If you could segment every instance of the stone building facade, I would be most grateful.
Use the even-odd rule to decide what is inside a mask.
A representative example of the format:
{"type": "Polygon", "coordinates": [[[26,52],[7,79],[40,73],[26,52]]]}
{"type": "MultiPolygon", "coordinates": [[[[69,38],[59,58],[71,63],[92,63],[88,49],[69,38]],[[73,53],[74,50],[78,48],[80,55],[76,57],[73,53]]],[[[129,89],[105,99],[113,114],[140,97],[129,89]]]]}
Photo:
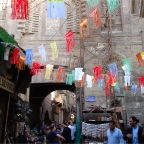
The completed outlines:
{"type": "MultiPolygon", "coordinates": [[[[104,72],[107,68],[108,60],[108,40],[107,29],[105,26],[106,15],[105,13],[106,11],[105,0],[100,0],[99,8],[101,16],[102,24],[103,22],[102,28],[95,28],[94,22],[90,14],[91,9],[87,7],[86,1],[72,0],[65,0],[65,4],[67,12],[68,20],[58,19],[48,19],[46,15],[46,1],[40,0],[29,0],[29,20],[11,20],[10,16],[11,12],[10,4],[10,0],[6,1],[4,0],[3,8],[1,8],[0,26],[4,27],[10,34],[14,34],[16,39],[19,43],[19,45],[25,49],[32,48],[34,53],[34,60],[41,61],[40,56],[38,52],[38,46],[43,45],[46,49],[48,59],[46,63],[63,66],[67,67],[66,68],[67,73],[76,67],[84,66],[84,71],[88,74],[94,75],[92,69],[94,65],[102,65],[104,72]],[[65,41],[64,34],[71,29],[75,32],[75,47],[69,54],[65,50],[65,41]],[[86,38],[80,40],[79,31],[79,21],[86,17],[87,17],[90,28],[91,34],[86,38]],[[59,51],[59,58],[53,62],[51,59],[51,55],[50,42],[55,40],[57,43],[59,51]],[[82,51],[82,59],[83,61],[80,65],[80,47],[82,51]],[[103,48],[99,48],[99,45],[103,45],[103,48]]],[[[144,19],[140,18],[138,13],[139,11],[139,4],[140,0],[137,1],[137,3],[134,14],[131,14],[131,0],[120,0],[120,6],[117,10],[113,12],[111,16],[112,20],[112,48],[114,60],[118,65],[119,74],[118,77],[118,81],[122,89],[124,82],[123,77],[124,75],[121,66],[121,60],[124,58],[130,58],[132,65],[132,71],[131,82],[138,83],[138,76],[143,75],[143,67],[139,67],[137,60],[135,56],[138,52],[142,52],[144,47],[144,29],[143,22],[144,24],[144,19]]],[[[123,98],[123,106],[127,111],[129,117],[132,114],[136,116],[141,119],[143,118],[143,112],[144,98],[140,91],[139,87],[138,92],[135,96],[130,92],[130,88],[128,88],[127,96],[123,98]]],[[[97,85],[95,85],[91,88],[84,88],[84,109],[87,109],[89,106],[94,105],[106,107],[107,106],[106,101],[107,101],[104,92],[104,88],[97,88],[97,85]],[[91,95],[96,96],[96,103],[85,102],[85,97],[91,95]]],[[[37,79],[33,80],[38,83],[40,81],[37,79]]]]}

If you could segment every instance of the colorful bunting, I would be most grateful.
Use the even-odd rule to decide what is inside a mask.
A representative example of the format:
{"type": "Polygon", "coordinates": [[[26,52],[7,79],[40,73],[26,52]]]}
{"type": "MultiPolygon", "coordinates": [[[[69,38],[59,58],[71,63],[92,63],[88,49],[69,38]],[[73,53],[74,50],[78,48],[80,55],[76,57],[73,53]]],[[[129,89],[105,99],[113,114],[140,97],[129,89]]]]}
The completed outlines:
{"type": "Polygon", "coordinates": [[[136,84],[132,84],[131,90],[133,94],[136,94],[137,92],[137,85],[136,84]]]}
{"type": "Polygon", "coordinates": [[[94,68],[93,66],[94,76],[96,79],[100,79],[102,76],[102,67],[100,66],[95,66],[94,68]]]}
{"type": "Polygon", "coordinates": [[[40,71],[41,64],[39,62],[35,62],[35,60],[32,64],[31,70],[30,73],[31,75],[35,75],[39,73],[40,71]]]}
{"type": "Polygon", "coordinates": [[[64,0],[47,0],[47,14],[48,18],[66,18],[65,9],[65,7],[64,0]]]}
{"type": "Polygon", "coordinates": [[[38,47],[38,50],[42,60],[42,63],[45,63],[47,60],[46,53],[45,49],[43,45],[42,45],[38,47]]]}
{"type": "Polygon", "coordinates": [[[57,45],[55,41],[51,42],[50,44],[52,51],[52,60],[54,60],[58,58],[58,52],[57,45]]]}
{"type": "Polygon", "coordinates": [[[131,76],[127,75],[125,77],[124,75],[124,80],[125,86],[130,86],[130,77],[131,76]]]}
{"type": "Polygon", "coordinates": [[[25,64],[29,66],[30,68],[32,64],[33,55],[32,50],[33,49],[27,49],[26,51],[26,55],[25,64]]]}
{"type": "Polygon", "coordinates": [[[78,81],[83,69],[84,68],[75,68],[75,80],[78,81]]]}
{"type": "Polygon", "coordinates": [[[28,19],[28,0],[11,0],[11,5],[12,11],[11,15],[12,19],[28,19]]]}
{"type": "Polygon", "coordinates": [[[51,76],[52,71],[54,66],[49,64],[46,65],[45,80],[46,79],[48,79],[49,80],[51,76]]]}
{"type": "Polygon", "coordinates": [[[87,18],[84,19],[84,20],[80,22],[80,34],[81,38],[84,38],[84,31],[85,29],[89,30],[89,27],[87,18]]]}
{"type": "Polygon", "coordinates": [[[114,61],[113,63],[109,64],[108,65],[110,73],[112,76],[117,75],[118,75],[118,72],[117,65],[114,61]]]}
{"type": "Polygon", "coordinates": [[[67,86],[68,85],[72,85],[73,82],[75,77],[75,71],[73,69],[71,74],[67,74],[66,81],[67,86]]]}
{"type": "Polygon", "coordinates": [[[93,87],[92,86],[92,81],[93,77],[92,76],[87,74],[86,77],[87,88],[93,87]]]}
{"type": "Polygon", "coordinates": [[[122,68],[124,71],[125,75],[131,75],[131,69],[132,71],[131,67],[131,63],[129,58],[126,58],[122,60],[123,65],[122,68]]]}
{"type": "Polygon", "coordinates": [[[136,54],[137,59],[139,64],[139,66],[144,65],[144,56],[143,52],[139,52],[141,53],[136,54]]]}
{"type": "Polygon", "coordinates": [[[86,73],[85,75],[83,71],[82,79],[78,81],[79,88],[80,87],[84,87],[85,82],[86,78],[86,73]]]}
{"type": "Polygon", "coordinates": [[[75,44],[74,39],[74,35],[72,30],[71,30],[65,35],[66,43],[66,51],[69,52],[70,52],[70,51],[74,46],[75,44]]]}
{"type": "Polygon", "coordinates": [[[104,86],[104,79],[103,76],[100,80],[99,78],[97,82],[98,84],[98,86],[99,88],[104,86]]]}
{"type": "Polygon", "coordinates": [[[108,10],[110,14],[112,12],[119,7],[119,0],[107,0],[108,4],[108,10]]]}
{"type": "Polygon", "coordinates": [[[87,0],[88,6],[90,7],[94,6],[98,3],[99,3],[100,0],[87,0]]]}
{"type": "Polygon", "coordinates": [[[144,86],[144,76],[139,76],[138,80],[139,86],[144,86]]]}
{"type": "Polygon", "coordinates": [[[57,73],[56,78],[56,82],[59,82],[64,81],[64,73],[65,75],[64,71],[65,73],[65,68],[63,67],[59,67],[57,73]]]}
{"type": "Polygon", "coordinates": [[[95,8],[91,13],[91,15],[94,19],[96,26],[96,28],[100,27],[102,25],[101,20],[100,14],[99,13],[98,8],[95,8]]]}

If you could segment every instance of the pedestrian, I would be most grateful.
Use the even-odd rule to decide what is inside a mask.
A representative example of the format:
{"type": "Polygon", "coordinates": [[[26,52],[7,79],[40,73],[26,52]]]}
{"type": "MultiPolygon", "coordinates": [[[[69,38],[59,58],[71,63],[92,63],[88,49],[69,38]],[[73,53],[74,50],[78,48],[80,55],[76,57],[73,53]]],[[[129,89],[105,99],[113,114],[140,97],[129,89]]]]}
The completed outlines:
{"type": "Polygon", "coordinates": [[[109,129],[107,131],[107,144],[124,144],[123,135],[121,130],[115,127],[115,123],[116,122],[112,121],[110,122],[109,123],[109,129]]]}
{"type": "Polygon", "coordinates": [[[124,136],[125,141],[126,140],[128,144],[144,144],[143,129],[142,127],[138,125],[138,121],[139,122],[137,118],[135,116],[131,116],[129,120],[130,126],[126,131],[125,135],[124,136]]]}
{"type": "Polygon", "coordinates": [[[51,131],[49,133],[47,137],[48,141],[49,144],[58,144],[59,142],[57,138],[61,138],[64,142],[65,140],[66,139],[62,136],[58,134],[57,135],[56,128],[54,125],[51,125],[50,128],[51,131]]]}
{"type": "Polygon", "coordinates": [[[68,122],[68,126],[71,130],[71,141],[72,139],[71,143],[74,143],[75,141],[75,134],[76,130],[74,125],[73,122],[68,122]]]}

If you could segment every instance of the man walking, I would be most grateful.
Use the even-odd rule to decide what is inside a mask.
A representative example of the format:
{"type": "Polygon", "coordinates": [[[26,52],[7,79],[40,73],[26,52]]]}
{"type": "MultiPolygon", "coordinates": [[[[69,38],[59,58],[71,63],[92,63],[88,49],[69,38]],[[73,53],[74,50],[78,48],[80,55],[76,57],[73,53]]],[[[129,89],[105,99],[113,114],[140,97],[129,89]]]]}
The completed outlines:
{"type": "Polygon", "coordinates": [[[116,122],[113,121],[109,122],[109,129],[107,131],[107,144],[124,144],[123,135],[120,129],[119,129],[115,127],[115,123],[116,122]]]}
{"type": "Polygon", "coordinates": [[[125,134],[124,138],[127,142],[129,144],[144,144],[143,129],[143,128],[138,125],[138,120],[135,116],[131,116],[129,120],[129,122],[131,126],[131,127],[126,130],[126,134],[125,134]]]}

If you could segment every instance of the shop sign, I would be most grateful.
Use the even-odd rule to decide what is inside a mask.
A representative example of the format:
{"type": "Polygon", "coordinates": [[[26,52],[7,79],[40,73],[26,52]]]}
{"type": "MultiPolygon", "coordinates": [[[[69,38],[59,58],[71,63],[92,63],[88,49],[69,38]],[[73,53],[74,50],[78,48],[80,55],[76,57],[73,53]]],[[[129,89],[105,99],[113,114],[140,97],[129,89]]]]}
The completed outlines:
{"type": "Polygon", "coordinates": [[[86,96],[86,102],[96,102],[96,96],[86,96]]]}
{"type": "Polygon", "coordinates": [[[0,77],[0,88],[1,88],[11,93],[14,93],[15,84],[6,79],[1,76],[0,77]]]}

